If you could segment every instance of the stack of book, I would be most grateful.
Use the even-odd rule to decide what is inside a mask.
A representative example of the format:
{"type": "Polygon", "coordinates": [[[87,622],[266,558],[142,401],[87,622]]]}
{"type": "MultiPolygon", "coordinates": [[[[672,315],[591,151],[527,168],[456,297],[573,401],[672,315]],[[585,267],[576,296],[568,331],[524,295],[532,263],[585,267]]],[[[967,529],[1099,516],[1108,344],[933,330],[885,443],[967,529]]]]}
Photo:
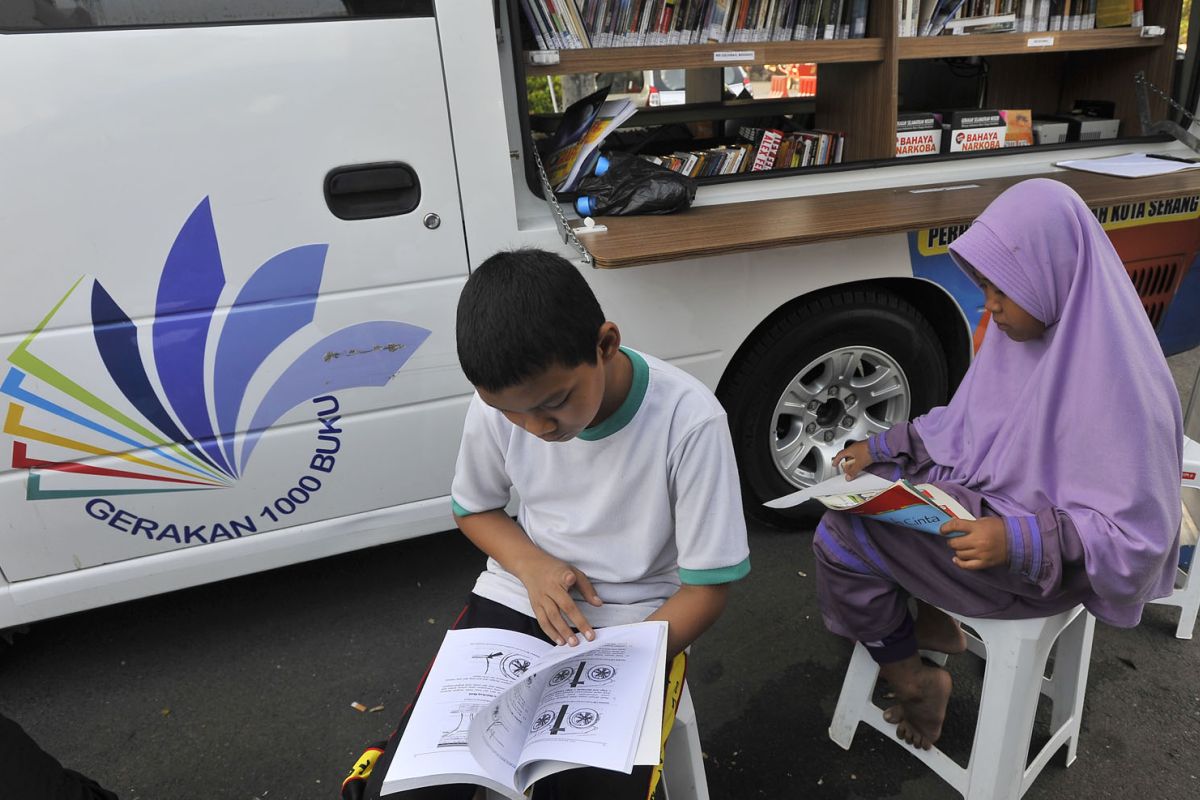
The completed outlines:
{"type": "Polygon", "coordinates": [[[748,143],[689,151],[679,151],[671,154],[658,156],[644,155],[643,157],[651,162],[691,177],[707,177],[715,175],[737,174],[745,171],[753,156],[754,147],[748,143]]]}
{"type": "Polygon", "coordinates": [[[748,171],[759,171],[830,165],[842,162],[845,138],[842,132],[816,129],[812,130],[787,132],[776,129],[743,128],[738,132],[741,137],[754,143],[755,151],[748,171]]]}
{"type": "Polygon", "coordinates": [[[860,38],[866,34],[867,0],[520,0],[524,15],[538,47],[543,50],[693,44],[707,42],[751,42],[860,38]]]}
{"type": "Polygon", "coordinates": [[[899,35],[904,37],[952,34],[1085,30],[1110,27],[1141,27],[1144,23],[1143,0],[898,0],[899,35]]]}
{"type": "Polygon", "coordinates": [[[702,177],[836,164],[842,162],[845,137],[841,132],[819,130],[786,132],[775,129],[743,127],[738,134],[747,142],[689,151],[679,151],[665,155],[642,155],[649,161],[692,177],[702,177]]]}

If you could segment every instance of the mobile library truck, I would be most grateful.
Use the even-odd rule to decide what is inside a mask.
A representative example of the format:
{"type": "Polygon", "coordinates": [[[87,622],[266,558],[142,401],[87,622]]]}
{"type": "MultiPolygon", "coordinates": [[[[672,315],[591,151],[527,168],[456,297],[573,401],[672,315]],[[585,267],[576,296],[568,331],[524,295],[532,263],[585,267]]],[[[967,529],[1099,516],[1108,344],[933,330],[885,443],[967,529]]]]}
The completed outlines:
{"type": "MultiPolygon", "coordinates": [[[[900,37],[897,0],[845,3],[846,24],[799,25],[799,3],[769,4],[785,16],[747,15],[740,0],[614,2],[518,0],[262,0],[149,4],[117,0],[53,0],[0,6],[0,134],[0,239],[5,245],[0,313],[0,628],[394,540],[451,529],[449,486],[470,388],[455,359],[456,298],[471,268],[500,248],[547,247],[578,263],[629,344],[673,361],[711,386],[727,406],[749,507],[828,477],[830,456],[844,444],[942,403],[966,369],[984,324],[981,295],[951,263],[946,246],[1002,188],[1031,175],[1049,175],[1075,186],[1109,230],[1168,352],[1191,348],[1200,340],[1200,170],[1132,180],[1055,169],[1055,161],[1128,152],[1189,153],[1167,137],[1141,135],[1133,74],[1171,92],[1180,12],[1178,0],[1145,0],[1145,27],[900,37]],[[712,147],[754,149],[754,130],[779,130],[805,145],[770,170],[715,172],[702,179],[694,207],[676,216],[603,218],[587,232],[543,184],[533,144],[554,122],[531,110],[527,90],[557,76],[684,68],[688,103],[640,109],[603,145],[658,154],[712,147]],[[945,111],[951,105],[1067,114],[1079,99],[1110,101],[1124,139],[894,158],[899,111],[945,111]],[[723,66],[817,63],[816,98],[721,98],[723,66]],[[948,63],[976,67],[965,104],[933,74],[948,63]],[[833,131],[840,144],[826,166],[805,166],[802,153],[833,131]]],[[[1167,102],[1151,95],[1153,119],[1166,118],[1167,102]]]]}

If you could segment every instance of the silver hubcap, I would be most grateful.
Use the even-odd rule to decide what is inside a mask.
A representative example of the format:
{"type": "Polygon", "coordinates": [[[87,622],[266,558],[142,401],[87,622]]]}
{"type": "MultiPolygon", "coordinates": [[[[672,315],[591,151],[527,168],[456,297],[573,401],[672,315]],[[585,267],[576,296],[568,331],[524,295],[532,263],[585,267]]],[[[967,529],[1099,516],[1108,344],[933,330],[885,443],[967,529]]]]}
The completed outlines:
{"type": "Polygon", "coordinates": [[[792,379],[777,402],[772,419],[771,442],[774,461],[781,476],[800,489],[834,475],[831,459],[850,440],[863,439],[908,418],[911,398],[909,382],[896,361],[886,353],[870,347],[847,347],[831,351],[813,360],[792,379]]]}

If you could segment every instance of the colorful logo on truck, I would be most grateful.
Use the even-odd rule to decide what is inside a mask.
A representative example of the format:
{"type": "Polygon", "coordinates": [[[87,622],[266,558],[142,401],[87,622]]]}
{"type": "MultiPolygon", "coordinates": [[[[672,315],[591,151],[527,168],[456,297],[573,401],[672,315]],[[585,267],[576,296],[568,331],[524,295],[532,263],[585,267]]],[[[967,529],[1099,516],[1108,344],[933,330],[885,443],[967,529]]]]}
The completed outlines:
{"type": "Polygon", "coordinates": [[[97,279],[82,276],[10,355],[0,393],[9,397],[2,430],[12,438],[11,466],[27,470],[26,496],[35,500],[208,490],[230,487],[245,475],[264,433],[295,406],[315,401],[325,409],[338,407],[334,393],[345,389],[386,385],[430,333],[426,329],[395,321],[364,321],[321,336],[311,331],[328,245],[304,245],[277,254],[258,267],[236,294],[227,286],[208,197],[195,208],[174,241],[160,275],[152,319],[135,321],[97,279]],[[55,319],[69,305],[68,319],[90,316],[95,352],[78,353],[79,335],[66,335],[55,319]]]}

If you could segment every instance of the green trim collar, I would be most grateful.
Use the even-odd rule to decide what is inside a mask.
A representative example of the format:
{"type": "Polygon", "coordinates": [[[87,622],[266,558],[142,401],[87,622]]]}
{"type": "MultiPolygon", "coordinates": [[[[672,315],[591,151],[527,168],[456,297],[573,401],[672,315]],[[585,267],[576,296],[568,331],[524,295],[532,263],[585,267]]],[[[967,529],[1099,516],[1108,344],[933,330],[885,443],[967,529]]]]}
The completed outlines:
{"type": "Polygon", "coordinates": [[[617,433],[631,421],[640,407],[648,387],[649,377],[649,367],[644,358],[638,353],[624,347],[619,348],[630,360],[633,370],[633,377],[630,389],[625,399],[616,411],[600,424],[586,429],[579,433],[577,438],[586,441],[596,441],[617,433]]]}

